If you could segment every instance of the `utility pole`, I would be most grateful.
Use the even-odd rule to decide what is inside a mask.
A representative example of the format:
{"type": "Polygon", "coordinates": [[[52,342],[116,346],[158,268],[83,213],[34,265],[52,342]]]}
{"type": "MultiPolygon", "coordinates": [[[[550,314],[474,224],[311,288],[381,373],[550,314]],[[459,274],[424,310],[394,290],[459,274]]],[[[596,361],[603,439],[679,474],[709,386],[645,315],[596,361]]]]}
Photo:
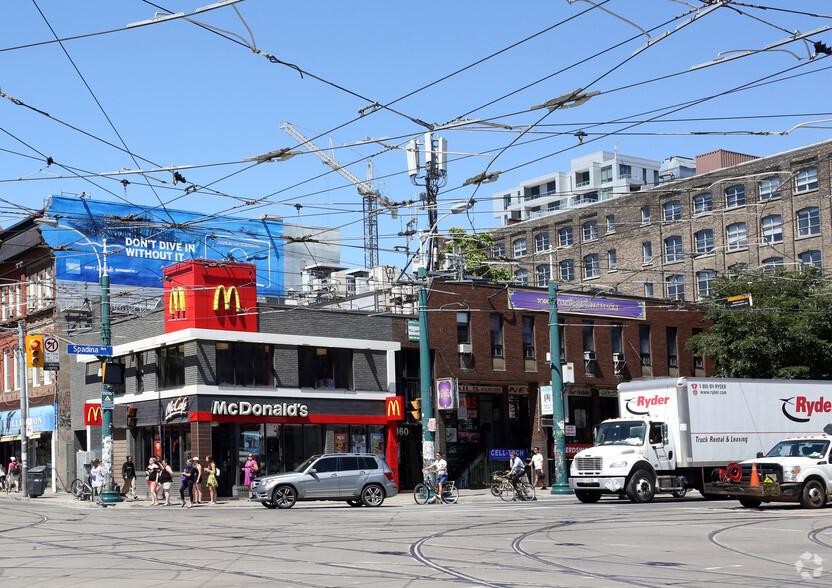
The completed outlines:
{"type": "Polygon", "coordinates": [[[438,136],[434,141],[431,131],[424,134],[424,163],[420,162],[419,147],[417,139],[411,139],[407,149],[408,173],[413,184],[417,186],[424,186],[426,191],[423,195],[428,217],[428,257],[426,267],[428,272],[436,271],[438,259],[438,246],[435,242],[435,235],[438,223],[437,197],[439,189],[447,184],[447,139],[438,136]]]}
{"type": "Polygon", "coordinates": [[[428,323],[427,300],[428,296],[427,287],[427,276],[424,268],[419,268],[418,275],[420,281],[418,293],[419,317],[419,338],[421,410],[423,467],[427,467],[435,457],[435,432],[430,430],[430,420],[434,414],[431,380],[430,347],[428,323]]]}
{"type": "MultiPolygon", "coordinates": [[[[115,490],[113,471],[113,410],[112,405],[105,406],[105,398],[114,399],[112,385],[106,382],[102,382],[102,461],[105,472],[105,483],[107,490],[102,493],[102,503],[115,503],[120,501],[118,494],[115,490]]],[[[107,240],[102,238],[102,266],[100,270],[102,337],[102,345],[108,348],[111,344],[111,317],[110,294],[110,283],[107,262],[107,240]]],[[[100,357],[102,364],[106,361],[106,357],[100,357]]]]}
{"type": "Polygon", "coordinates": [[[554,455],[555,471],[555,481],[551,485],[551,494],[556,495],[569,494],[571,491],[568,485],[566,472],[563,399],[563,387],[562,368],[560,358],[560,344],[557,299],[557,284],[550,280],[548,287],[549,304],[550,308],[549,323],[550,353],[551,374],[554,410],[553,411],[554,455]]]}
{"type": "Polygon", "coordinates": [[[21,471],[20,486],[24,495],[28,495],[28,489],[26,480],[28,468],[28,433],[27,429],[28,417],[28,378],[27,359],[25,349],[25,321],[18,321],[18,341],[17,352],[20,367],[18,376],[20,379],[20,410],[21,462],[21,471]]]}

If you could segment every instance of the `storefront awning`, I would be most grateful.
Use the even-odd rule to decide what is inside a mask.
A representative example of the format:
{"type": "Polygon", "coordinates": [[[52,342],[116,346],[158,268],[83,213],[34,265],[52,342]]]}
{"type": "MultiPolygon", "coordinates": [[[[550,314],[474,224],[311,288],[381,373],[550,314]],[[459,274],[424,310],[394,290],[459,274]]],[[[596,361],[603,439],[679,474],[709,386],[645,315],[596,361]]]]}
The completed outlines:
{"type": "MultiPolygon", "coordinates": [[[[1,437],[0,438],[0,442],[21,441],[21,435],[6,435],[1,437]]],[[[43,433],[38,432],[26,437],[30,440],[39,439],[43,433]]]]}

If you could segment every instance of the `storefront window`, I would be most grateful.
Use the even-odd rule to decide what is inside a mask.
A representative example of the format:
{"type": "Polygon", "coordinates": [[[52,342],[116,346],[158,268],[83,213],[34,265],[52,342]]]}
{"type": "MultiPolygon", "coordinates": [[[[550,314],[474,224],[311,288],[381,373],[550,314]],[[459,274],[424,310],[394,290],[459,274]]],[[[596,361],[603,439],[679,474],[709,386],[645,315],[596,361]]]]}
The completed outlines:
{"type": "Polygon", "coordinates": [[[381,457],[385,457],[385,438],[384,426],[380,425],[372,425],[368,427],[369,431],[369,439],[368,452],[381,457]]]}
{"type": "Polygon", "coordinates": [[[350,426],[351,434],[351,451],[354,453],[367,453],[367,432],[365,426],[350,426]]]}
{"type": "Polygon", "coordinates": [[[185,351],[185,345],[180,345],[168,347],[157,350],[158,381],[160,389],[181,387],[185,385],[185,363],[184,359],[185,351]]]}
{"type": "Polygon", "coordinates": [[[270,345],[245,343],[216,342],[217,385],[250,386],[268,387],[273,385],[272,372],[272,349],[270,345]]]}
{"type": "Polygon", "coordinates": [[[308,347],[298,347],[299,378],[300,386],[310,388],[329,388],[352,389],[352,350],[308,347]]]}

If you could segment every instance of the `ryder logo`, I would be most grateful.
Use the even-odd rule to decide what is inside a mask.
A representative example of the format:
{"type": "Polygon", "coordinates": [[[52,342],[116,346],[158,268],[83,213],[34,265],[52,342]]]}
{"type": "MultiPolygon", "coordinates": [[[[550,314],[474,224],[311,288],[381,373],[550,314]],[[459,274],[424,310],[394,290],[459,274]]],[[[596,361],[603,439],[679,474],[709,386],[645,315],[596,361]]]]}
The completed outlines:
{"type": "Polygon", "coordinates": [[[818,400],[814,401],[802,396],[798,396],[784,399],[780,399],[783,403],[781,409],[783,414],[790,420],[801,423],[805,423],[810,421],[813,414],[822,413],[827,414],[832,413],[832,401],[826,400],[821,396],[818,400]]]}
{"type": "Polygon", "coordinates": [[[627,400],[625,404],[626,410],[631,414],[640,416],[649,414],[649,408],[668,404],[669,396],[664,396],[654,395],[656,396],[649,397],[641,396],[627,400]]]}

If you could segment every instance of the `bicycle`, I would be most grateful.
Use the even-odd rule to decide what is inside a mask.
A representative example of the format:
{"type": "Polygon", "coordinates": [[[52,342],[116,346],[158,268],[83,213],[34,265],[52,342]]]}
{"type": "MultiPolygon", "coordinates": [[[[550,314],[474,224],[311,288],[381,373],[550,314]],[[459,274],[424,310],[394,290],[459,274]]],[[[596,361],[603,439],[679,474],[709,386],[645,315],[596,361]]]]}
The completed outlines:
{"type": "Polygon", "coordinates": [[[515,485],[506,475],[507,473],[494,472],[492,475],[491,494],[495,496],[499,496],[503,501],[509,502],[517,498],[523,501],[528,501],[535,500],[535,489],[530,483],[525,480],[518,480],[515,485]]]}
{"type": "Polygon", "coordinates": [[[73,495],[77,500],[91,500],[93,495],[92,487],[86,482],[80,479],[75,479],[72,483],[70,488],[73,495]]]}
{"type": "MultiPolygon", "coordinates": [[[[435,497],[436,493],[435,489],[435,485],[430,474],[426,472],[424,475],[424,481],[416,485],[414,489],[414,499],[416,503],[421,505],[425,504],[435,497]]],[[[450,480],[443,483],[442,494],[441,500],[447,503],[453,504],[457,502],[459,497],[459,492],[455,485],[455,482],[450,480]]]]}

